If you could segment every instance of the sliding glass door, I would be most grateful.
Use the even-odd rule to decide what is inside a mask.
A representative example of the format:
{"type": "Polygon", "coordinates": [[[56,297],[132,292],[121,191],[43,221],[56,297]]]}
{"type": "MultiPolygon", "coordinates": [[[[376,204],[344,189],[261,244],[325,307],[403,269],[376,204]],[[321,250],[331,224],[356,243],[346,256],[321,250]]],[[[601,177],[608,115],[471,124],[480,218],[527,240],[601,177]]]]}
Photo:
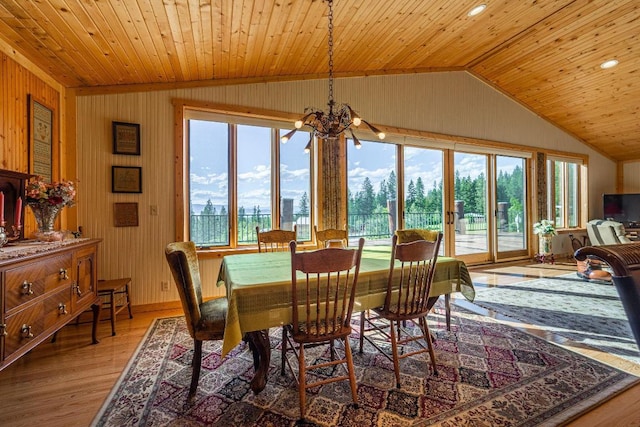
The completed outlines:
{"type": "Polygon", "coordinates": [[[489,231],[493,223],[492,218],[488,213],[488,206],[489,194],[487,182],[489,159],[489,155],[454,151],[449,153],[451,175],[449,181],[451,185],[448,199],[447,224],[448,254],[470,262],[482,262],[490,260],[489,231]]]}
{"type": "Polygon", "coordinates": [[[495,191],[495,225],[496,259],[503,259],[527,255],[527,232],[529,228],[527,220],[526,187],[526,159],[518,157],[495,155],[494,181],[495,191]]]}
{"type": "MultiPolygon", "coordinates": [[[[444,156],[442,150],[406,146],[403,152],[403,171],[404,193],[403,214],[404,228],[415,228],[435,230],[444,232],[443,195],[443,166],[444,156]]],[[[439,253],[444,254],[447,241],[446,237],[442,242],[439,253]]]]}

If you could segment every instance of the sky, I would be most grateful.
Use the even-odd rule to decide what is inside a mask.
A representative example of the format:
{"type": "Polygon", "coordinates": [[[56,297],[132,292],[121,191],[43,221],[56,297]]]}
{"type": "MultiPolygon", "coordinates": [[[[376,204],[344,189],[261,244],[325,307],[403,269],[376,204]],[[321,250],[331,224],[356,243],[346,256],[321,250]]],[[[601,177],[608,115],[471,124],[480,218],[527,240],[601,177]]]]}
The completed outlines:
{"type": "MultiPolygon", "coordinates": [[[[190,120],[190,177],[192,210],[199,214],[209,198],[218,212],[222,206],[227,207],[228,179],[228,126],[224,123],[190,120]]],[[[243,206],[248,214],[258,205],[262,213],[270,213],[270,129],[253,126],[238,125],[238,206],[243,206]]],[[[365,177],[369,178],[375,191],[379,191],[380,181],[388,179],[391,170],[395,170],[396,156],[396,145],[387,143],[362,140],[362,149],[357,149],[349,142],[347,152],[349,190],[353,193],[360,191],[365,177]]],[[[310,164],[309,155],[303,151],[309,139],[308,132],[299,131],[285,144],[280,143],[281,157],[280,175],[282,198],[294,198],[294,211],[298,210],[299,201],[303,193],[310,194],[309,183],[310,164]]],[[[421,177],[427,191],[442,180],[443,155],[441,150],[405,147],[405,186],[421,177]]],[[[456,153],[454,162],[461,175],[475,178],[482,172],[486,174],[485,155],[477,154],[456,153]]],[[[510,173],[517,164],[523,164],[520,159],[500,157],[499,168],[510,173]]]]}

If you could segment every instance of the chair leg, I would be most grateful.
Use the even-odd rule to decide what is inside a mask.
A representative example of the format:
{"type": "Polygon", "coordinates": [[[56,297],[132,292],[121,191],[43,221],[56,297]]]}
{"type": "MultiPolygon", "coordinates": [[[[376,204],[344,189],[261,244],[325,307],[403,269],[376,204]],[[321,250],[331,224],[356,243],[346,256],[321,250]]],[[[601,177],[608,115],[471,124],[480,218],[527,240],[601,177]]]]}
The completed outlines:
{"type": "Polygon", "coordinates": [[[445,311],[446,323],[447,331],[451,331],[451,315],[450,298],[450,294],[446,293],[448,294],[445,294],[445,311]]]}
{"type": "Polygon", "coordinates": [[[424,335],[427,344],[433,370],[435,376],[438,375],[436,363],[435,355],[433,347],[433,343],[427,321],[426,316],[419,319],[420,325],[424,335]]]}
{"type": "Polygon", "coordinates": [[[130,319],[133,319],[131,304],[131,302],[129,284],[127,284],[125,285],[126,295],[126,301],[128,308],[129,315],[130,319]]]}
{"type": "Polygon", "coordinates": [[[390,321],[390,333],[391,339],[393,360],[395,377],[396,377],[396,388],[400,389],[400,381],[399,364],[398,351],[397,338],[396,333],[394,327],[394,321],[390,321]]]}
{"type": "Polygon", "coordinates": [[[354,404],[356,408],[358,407],[357,390],[357,385],[355,376],[355,372],[353,362],[352,355],[349,343],[349,339],[347,336],[344,340],[344,345],[347,362],[347,366],[351,391],[354,404]]]}
{"type": "Polygon", "coordinates": [[[194,353],[192,363],[192,376],[188,398],[191,401],[195,396],[199,380],[202,358],[202,340],[194,340],[194,353]]]}
{"type": "Polygon", "coordinates": [[[116,311],[115,290],[111,290],[110,295],[109,293],[110,307],[110,314],[111,318],[110,320],[112,332],[112,336],[116,335],[115,325],[116,317],[116,311]]]}
{"type": "Polygon", "coordinates": [[[359,353],[362,354],[363,352],[364,331],[365,325],[365,311],[361,311],[363,312],[360,312],[360,325],[359,346],[359,353]]]}
{"type": "Polygon", "coordinates": [[[283,326],[282,331],[282,335],[281,356],[281,375],[284,375],[285,373],[286,356],[287,350],[287,333],[286,326],[283,326]]]}
{"type": "Polygon", "coordinates": [[[299,378],[298,376],[299,384],[300,413],[302,421],[304,420],[306,415],[306,369],[304,355],[304,345],[300,342],[299,349],[299,356],[298,360],[299,368],[299,378]]]}

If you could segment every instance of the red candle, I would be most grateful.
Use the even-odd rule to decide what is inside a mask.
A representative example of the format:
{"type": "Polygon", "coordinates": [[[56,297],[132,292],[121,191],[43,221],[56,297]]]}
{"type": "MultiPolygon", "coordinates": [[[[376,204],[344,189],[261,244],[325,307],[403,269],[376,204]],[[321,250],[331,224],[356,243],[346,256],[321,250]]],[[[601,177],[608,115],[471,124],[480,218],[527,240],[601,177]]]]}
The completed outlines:
{"type": "Polygon", "coordinates": [[[18,227],[20,226],[21,222],[22,202],[22,198],[20,197],[19,196],[16,202],[15,213],[15,226],[18,227]]]}
{"type": "Polygon", "coordinates": [[[4,193],[0,191],[0,224],[4,223],[5,222],[4,215],[4,193]]]}

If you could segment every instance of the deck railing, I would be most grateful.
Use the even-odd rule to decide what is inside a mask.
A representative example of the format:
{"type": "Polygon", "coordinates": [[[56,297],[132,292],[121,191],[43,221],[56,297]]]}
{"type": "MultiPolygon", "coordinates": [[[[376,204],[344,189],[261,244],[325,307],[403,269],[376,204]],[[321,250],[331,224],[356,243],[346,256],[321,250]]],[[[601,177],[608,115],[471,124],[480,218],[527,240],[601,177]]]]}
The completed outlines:
{"type": "MultiPolygon", "coordinates": [[[[191,218],[191,239],[199,246],[207,247],[212,246],[225,246],[229,244],[229,219],[227,214],[220,215],[194,214],[191,218]]],[[[395,226],[392,216],[387,213],[376,213],[372,214],[348,214],[348,225],[349,237],[355,239],[362,237],[369,239],[388,239],[392,236],[395,226]]],[[[270,214],[250,214],[238,216],[238,243],[243,244],[257,243],[256,225],[263,229],[271,229],[272,223],[270,214]]],[[[443,221],[442,214],[438,212],[423,212],[419,213],[404,213],[405,228],[416,228],[436,230],[443,230],[443,221]]],[[[487,222],[485,214],[466,213],[463,219],[456,219],[456,233],[470,233],[487,232],[487,222]]],[[[292,222],[297,224],[298,241],[311,241],[311,234],[307,216],[295,215],[292,222]]],[[[507,222],[503,225],[509,229],[516,227],[516,221],[523,217],[522,213],[509,212],[507,222]]]]}

